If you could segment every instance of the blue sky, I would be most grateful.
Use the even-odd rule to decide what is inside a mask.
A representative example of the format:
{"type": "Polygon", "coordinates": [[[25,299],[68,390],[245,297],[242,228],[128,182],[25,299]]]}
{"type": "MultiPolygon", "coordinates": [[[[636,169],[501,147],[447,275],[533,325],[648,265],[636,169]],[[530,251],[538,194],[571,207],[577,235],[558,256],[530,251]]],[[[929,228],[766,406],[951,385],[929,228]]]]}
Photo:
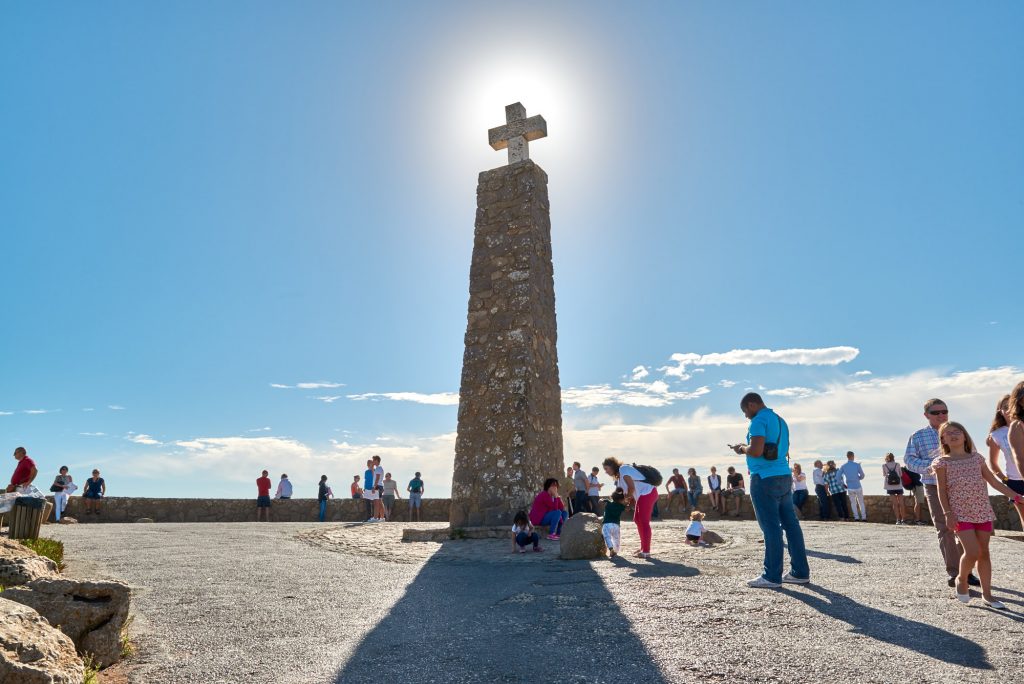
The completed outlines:
{"type": "Polygon", "coordinates": [[[477,172],[505,163],[486,143],[486,128],[502,123],[504,105],[518,100],[547,119],[550,137],[531,145],[532,157],[549,172],[567,457],[595,463],[610,452],[668,467],[734,463],[722,447],[744,435],[736,405],[744,388],[763,388],[792,421],[798,461],[855,449],[872,465],[922,423],[920,402],[940,392],[973,433],[983,434],[996,399],[1023,376],[1021,307],[1014,272],[1024,256],[1024,92],[1019,86],[1024,54],[1024,8],[1015,3],[788,3],[525,4],[514,21],[495,3],[112,3],[6,3],[0,10],[0,244],[5,276],[0,298],[6,333],[0,341],[0,445],[29,447],[47,477],[64,463],[80,478],[99,465],[113,494],[168,496],[250,496],[257,470],[290,471],[311,494],[321,471],[344,484],[370,454],[381,453],[400,480],[422,469],[431,494],[448,493],[466,308],[477,172]]]}

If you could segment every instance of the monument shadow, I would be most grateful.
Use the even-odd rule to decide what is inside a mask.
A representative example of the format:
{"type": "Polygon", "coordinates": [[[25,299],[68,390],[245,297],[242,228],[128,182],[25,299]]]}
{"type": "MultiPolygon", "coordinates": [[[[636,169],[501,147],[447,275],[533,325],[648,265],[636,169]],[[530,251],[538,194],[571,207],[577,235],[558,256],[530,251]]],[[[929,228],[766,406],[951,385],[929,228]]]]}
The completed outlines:
{"type": "MultiPolygon", "coordinates": [[[[378,683],[383,678],[413,683],[439,682],[452,683],[475,682],[531,683],[540,681],[599,682],[616,680],[628,672],[628,679],[653,683],[668,682],[595,570],[585,561],[563,561],[556,558],[557,544],[544,549],[544,557],[531,553],[513,556],[506,544],[488,544],[509,557],[474,561],[454,556],[453,545],[477,542],[449,540],[432,556],[387,615],[362,639],[349,660],[335,675],[336,684],[378,683]]],[[[697,573],[688,569],[677,571],[685,575],[697,573]]],[[[653,567],[646,575],[659,571],[653,567]]]]}

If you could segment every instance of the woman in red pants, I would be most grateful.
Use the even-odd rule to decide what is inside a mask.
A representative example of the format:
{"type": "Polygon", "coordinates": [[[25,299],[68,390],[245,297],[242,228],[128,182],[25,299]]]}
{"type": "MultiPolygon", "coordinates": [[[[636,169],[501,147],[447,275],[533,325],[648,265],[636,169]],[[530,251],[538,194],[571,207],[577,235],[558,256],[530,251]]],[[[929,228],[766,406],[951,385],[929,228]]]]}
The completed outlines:
{"type": "Polygon", "coordinates": [[[640,538],[642,548],[633,555],[640,558],[650,558],[652,533],[651,528],[651,518],[654,506],[658,498],[658,492],[656,488],[646,482],[643,474],[633,466],[622,464],[618,459],[611,457],[604,460],[602,465],[607,474],[615,478],[617,488],[621,488],[625,494],[626,500],[635,502],[634,519],[640,538]]]}

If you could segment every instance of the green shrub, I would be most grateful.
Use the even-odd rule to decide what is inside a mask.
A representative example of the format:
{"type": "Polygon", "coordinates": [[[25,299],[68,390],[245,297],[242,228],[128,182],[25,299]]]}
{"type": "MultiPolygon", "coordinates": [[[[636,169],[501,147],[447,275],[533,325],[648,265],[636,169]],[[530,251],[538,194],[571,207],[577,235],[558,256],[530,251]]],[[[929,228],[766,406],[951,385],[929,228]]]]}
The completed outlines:
{"type": "Polygon", "coordinates": [[[64,548],[62,541],[41,537],[36,539],[24,539],[20,542],[41,556],[49,558],[57,564],[59,570],[63,570],[64,548]]]}
{"type": "Polygon", "coordinates": [[[84,669],[83,684],[99,684],[99,669],[95,664],[93,660],[90,656],[86,655],[84,658],[84,669]]]}

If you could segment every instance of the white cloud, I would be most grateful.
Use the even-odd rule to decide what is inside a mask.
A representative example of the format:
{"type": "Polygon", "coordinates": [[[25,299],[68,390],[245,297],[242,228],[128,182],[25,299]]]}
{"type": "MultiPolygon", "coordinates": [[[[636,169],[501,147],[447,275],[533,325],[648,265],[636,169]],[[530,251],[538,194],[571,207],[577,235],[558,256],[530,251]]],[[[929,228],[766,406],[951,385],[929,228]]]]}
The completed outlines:
{"type": "Polygon", "coordinates": [[[638,365],[632,370],[631,375],[631,380],[636,381],[642,380],[649,375],[649,371],[646,367],[642,365],[638,365]]]}
{"type": "Polygon", "coordinates": [[[270,431],[272,427],[268,426],[264,426],[259,428],[251,429],[246,432],[250,433],[263,432],[270,431]]]}
{"type": "Polygon", "coordinates": [[[341,395],[333,395],[329,396],[317,396],[316,399],[321,401],[325,403],[332,403],[342,398],[341,395]]]}
{"type": "Polygon", "coordinates": [[[724,380],[719,381],[718,385],[723,388],[730,388],[738,384],[734,381],[726,379],[722,379],[724,380]]]}
{"type": "Polygon", "coordinates": [[[118,411],[125,410],[123,406],[117,405],[108,405],[108,409],[118,411]]]}
{"type": "Polygon", "coordinates": [[[619,404],[638,407],[649,407],[653,408],[668,406],[679,400],[692,400],[710,393],[710,387],[704,386],[691,392],[671,390],[666,382],[660,380],[649,383],[635,382],[623,383],[620,389],[607,384],[590,385],[577,388],[569,388],[562,391],[562,403],[583,408],[591,408],[619,404]]]}
{"type": "Polygon", "coordinates": [[[129,433],[126,439],[137,444],[148,445],[161,445],[162,443],[149,435],[141,433],[129,433]]]}
{"type": "Polygon", "coordinates": [[[270,383],[271,388],[286,389],[331,389],[345,386],[344,383],[330,382],[301,382],[294,385],[281,384],[277,383],[270,383]]]}
{"type": "Polygon", "coordinates": [[[347,395],[348,399],[356,401],[379,401],[383,400],[392,401],[403,401],[429,405],[448,406],[457,406],[459,402],[459,393],[445,392],[428,394],[415,392],[394,392],[392,393],[370,393],[347,395]]]}
{"type": "Polygon", "coordinates": [[[9,416],[9,415],[13,415],[13,412],[7,411],[0,411],[0,415],[9,416]]]}
{"type": "Polygon", "coordinates": [[[798,365],[836,365],[854,360],[859,354],[858,348],[846,346],[811,349],[783,349],[779,350],[759,349],[737,349],[722,353],[701,354],[691,353],[676,353],[671,355],[670,360],[675,362],[676,366],[665,366],[660,368],[666,375],[683,379],[689,378],[688,369],[692,367],[729,365],[752,365],[775,364],[798,365]]]}
{"type": "Polygon", "coordinates": [[[796,398],[813,396],[819,391],[809,388],[797,386],[764,391],[766,395],[788,398],[796,398]]]}
{"type": "Polygon", "coordinates": [[[93,412],[94,410],[94,408],[83,408],[82,411],[85,412],[93,412]]]}
{"type": "Polygon", "coordinates": [[[39,415],[51,413],[55,412],[55,410],[41,409],[29,409],[27,410],[23,410],[22,413],[30,415],[39,415]]]}
{"type": "Polygon", "coordinates": [[[855,378],[856,377],[864,377],[871,376],[872,372],[868,370],[862,370],[854,373],[855,378]]]}
{"type": "Polygon", "coordinates": [[[106,436],[106,433],[100,432],[81,432],[78,434],[82,436],[99,437],[106,436]]]}

